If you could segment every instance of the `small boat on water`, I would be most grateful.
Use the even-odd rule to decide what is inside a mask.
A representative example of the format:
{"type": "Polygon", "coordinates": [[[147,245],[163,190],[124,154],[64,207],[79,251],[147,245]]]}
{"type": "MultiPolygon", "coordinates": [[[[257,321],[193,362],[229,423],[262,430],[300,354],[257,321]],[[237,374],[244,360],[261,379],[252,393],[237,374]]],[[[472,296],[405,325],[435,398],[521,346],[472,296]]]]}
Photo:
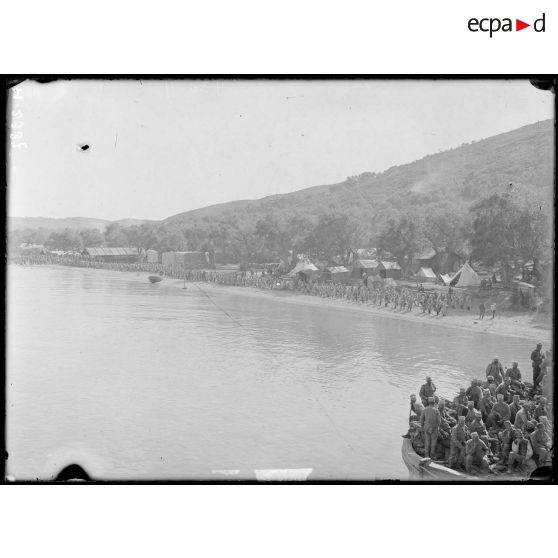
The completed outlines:
{"type": "MultiPolygon", "coordinates": [[[[522,470],[509,474],[500,468],[491,466],[490,473],[483,473],[478,467],[473,467],[471,473],[453,469],[447,466],[447,462],[435,460],[423,457],[413,447],[412,437],[411,433],[413,429],[421,429],[418,422],[413,422],[409,416],[409,433],[403,437],[402,450],[402,458],[408,470],[411,480],[436,481],[511,481],[526,480],[543,474],[544,467],[537,467],[537,463],[532,458],[527,461],[522,470]]],[[[525,391],[531,395],[523,396],[529,400],[534,401],[533,386],[530,382],[525,382],[525,391]]],[[[446,408],[451,410],[455,407],[450,400],[442,398],[445,402],[446,408]]]]}
{"type": "Polygon", "coordinates": [[[162,273],[158,275],[152,275],[148,276],[149,281],[152,283],[157,283],[162,281],[163,279],[163,277],[162,273]]]}

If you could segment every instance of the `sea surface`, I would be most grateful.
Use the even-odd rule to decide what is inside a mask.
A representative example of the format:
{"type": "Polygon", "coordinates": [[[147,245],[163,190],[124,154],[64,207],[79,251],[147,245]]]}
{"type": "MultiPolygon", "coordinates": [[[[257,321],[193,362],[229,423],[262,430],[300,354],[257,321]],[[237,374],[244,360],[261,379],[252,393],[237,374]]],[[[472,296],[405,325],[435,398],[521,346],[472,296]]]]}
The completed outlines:
{"type": "Polygon", "coordinates": [[[484,377],[484,368],[496,353],[508,365],[514,359],[529,377],[531,341],[413,322],[325,305],[292,304],[293,296],[282,292],[256,297],[243,288],[223,289],[218,286],[186,284],[169,279],[152,286],[144,273],[123,273],[91,269],[10,265],[8,269],[7,376],[7,473],[18,479],[50,479],[64,466],[77,462],[94,478],[126,480],[250,479],[274,477],[341,480],[408,479],[408,472],[401,459],[401,436],[407,429],[410,393],[417,393],[427,374],[432,376],[440,394],[452,397],[474,377],[484,377]]]}

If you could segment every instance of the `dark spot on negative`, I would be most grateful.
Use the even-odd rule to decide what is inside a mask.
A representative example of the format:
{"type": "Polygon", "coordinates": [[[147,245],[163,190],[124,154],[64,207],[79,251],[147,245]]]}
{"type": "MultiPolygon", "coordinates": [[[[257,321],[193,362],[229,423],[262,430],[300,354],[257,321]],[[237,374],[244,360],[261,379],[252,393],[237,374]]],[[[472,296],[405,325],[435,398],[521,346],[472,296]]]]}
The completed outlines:
{"type": "Polygon", "coordinates": [[[86,151],[91,147],[87,144],[81,144],[80,146],[79,144],[79,149],[83,150],[81,151],[86,151]]]}

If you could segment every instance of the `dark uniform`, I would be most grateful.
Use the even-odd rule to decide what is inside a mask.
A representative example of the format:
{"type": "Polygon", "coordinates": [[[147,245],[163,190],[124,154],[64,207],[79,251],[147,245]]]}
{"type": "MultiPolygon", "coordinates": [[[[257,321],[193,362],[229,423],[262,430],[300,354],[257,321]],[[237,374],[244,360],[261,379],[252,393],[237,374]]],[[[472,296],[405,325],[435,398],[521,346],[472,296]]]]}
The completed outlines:
{"type": "Polygon", "coordinates": [[[455,468],[464,464],[465,452],[465,446],[468,435],[468,431],[464,423],[459,423],[451,429],[451,433],[450,448],[449,465],[451,468],[455,468]]]}
{"type": "Polygon", "coordinates": [[[430,384],[426,383],[421,386],[419,393],[422,402],[425,407],[428,405],[428,398],[435,396],[436,387],[432,381],[430,384]]]}
{"type": "Polygon", "coordinates": [[[435,451],[437,442],[440,423],[440,414],[437,408],[430,405],[424,409],[421,418],[421,424],[423,428],[425,440],[425,457],[432,457],[431,453],[435,451]]]}
{"type": "Polygon", "coordinates": [[[537,348],[531,353],[531,357],[533,370],[533,384],[535,388],[537,385],[537,380],[540,374],[541,365],[544,359],[544,355],[542,351],[542,346],[537,344],[537,348]]]}
{"type": "Polygon", "coordinates": [[[489,465],[486,455],[489,453],[489,449],[485,443],[481,440],[472,438],[466,442],[465,451],[466,454],[465,459],[465,468],[467,472],[471,472],[473,465],[479,466],[484,473],[488,469],[489,465]]]}

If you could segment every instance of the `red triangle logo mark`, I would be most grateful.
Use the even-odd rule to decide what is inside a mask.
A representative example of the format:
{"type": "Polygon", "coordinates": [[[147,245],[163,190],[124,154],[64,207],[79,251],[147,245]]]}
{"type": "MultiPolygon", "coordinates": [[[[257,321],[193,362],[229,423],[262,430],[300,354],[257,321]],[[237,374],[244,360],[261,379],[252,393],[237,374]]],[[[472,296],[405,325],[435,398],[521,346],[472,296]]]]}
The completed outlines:
{"type": "Polygon", "coordinates": [[[530,24],[523,22],[522,20],[516,19],[516,31],[519,31],[528,27],[530,27],[530,24]]]}

